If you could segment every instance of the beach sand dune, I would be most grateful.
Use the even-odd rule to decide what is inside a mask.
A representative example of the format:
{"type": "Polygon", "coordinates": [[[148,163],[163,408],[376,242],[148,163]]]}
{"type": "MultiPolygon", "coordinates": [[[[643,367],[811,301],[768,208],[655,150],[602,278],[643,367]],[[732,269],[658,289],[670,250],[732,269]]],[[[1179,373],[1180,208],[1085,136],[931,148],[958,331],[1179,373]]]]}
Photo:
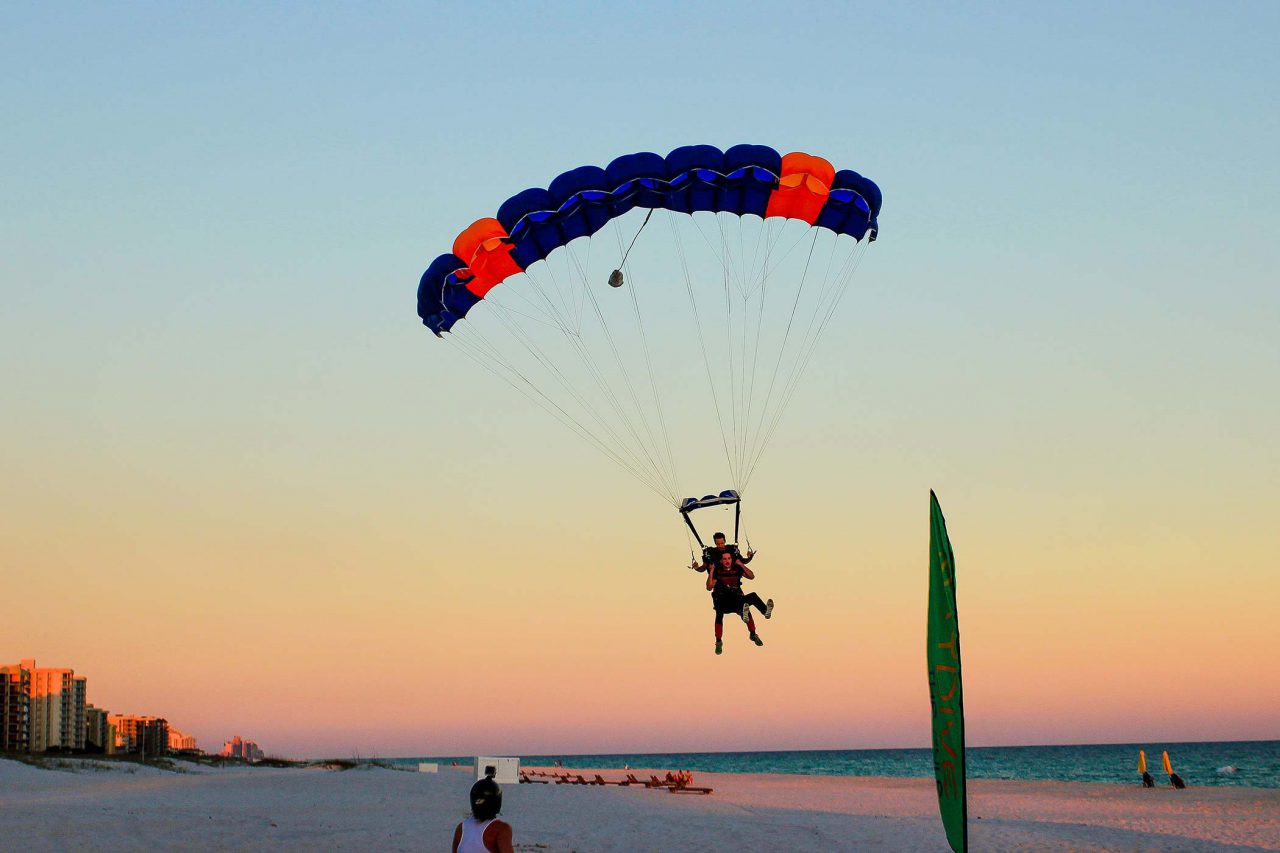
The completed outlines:
{"type": "MultiPolygon", "coordinates": [[[[346,850],[447,851],[454,826],[465,814],[470,768],[443,768],[435,775],[374,768],[351,770],[185,767],[183,774],[128,766],[75,772],[43,770],[10,761],[0,761],[0,824],[5,850],[346,850]]],[[[712,796],[676,795],[659,790],[569,785],[507,785],[504,791],[504,817],[514,825],[516,849],[524,853],[702,851],[946,850],[931,780],[697,773],[696,784],[714,787],[712,796]]],[[[974,850],[1090,851],[1213,851],[1280,850],[1280,790],[1239,788],[1144,789],[1102,784],[979,780],[970,783],[971,843],[974,850]]],[[[622,779],[620,771],[601,769],[606,779],[622,779]]]]}

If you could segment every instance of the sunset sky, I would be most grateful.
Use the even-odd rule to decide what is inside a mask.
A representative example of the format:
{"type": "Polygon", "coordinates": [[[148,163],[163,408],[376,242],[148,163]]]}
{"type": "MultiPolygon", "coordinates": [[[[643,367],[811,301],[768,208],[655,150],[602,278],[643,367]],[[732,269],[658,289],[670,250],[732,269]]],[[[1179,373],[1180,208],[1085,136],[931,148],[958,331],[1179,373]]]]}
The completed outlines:
{"type": "MultiPolygon", "coordinates": [[[[15,4],[0,10],[0,383],[4,387],[0,474],[0,665],[28,657],[87,676],[89,701],[114,712],[162,715],[211,750],[236,733],[282,755],[434,755],[928,746],[930,720],[924,654],[929,488],[938,492],[955,550],[970,745],[1280,738],[1277,534],[1280,509],[1280,111],[1279,4],[860,4],[549,3],[529,6],[474,3],[422,5],[15,4]],[[524,187],[633,151],[745,142],[817,153],[877,180],[885,196],[880,228],[744,503],[761,593],[779,602],[758,649],[727,619],[725,655],[712,655],[712,613],[677,514],[548,416],[423,328],[414,311],[418,275],[461,229],[524,187]]],[[[688,455],[720,452],[676,428],[673,438],[688,455]]],[[[678,353],[690,341],[654,328],[658,347],[678,353]]],[[[697,480],[688,495],[724,487],[697,480]]]]}

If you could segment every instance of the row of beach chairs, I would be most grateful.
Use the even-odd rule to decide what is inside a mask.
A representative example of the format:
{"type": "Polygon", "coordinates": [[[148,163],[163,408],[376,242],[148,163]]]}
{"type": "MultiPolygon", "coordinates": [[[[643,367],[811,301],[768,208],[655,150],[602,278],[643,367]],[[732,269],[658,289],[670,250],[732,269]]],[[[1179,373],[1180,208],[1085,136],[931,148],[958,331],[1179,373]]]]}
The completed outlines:
{"type": "Polygon", "coordinates": [[[520,774],[520,783],[548,784],[552,782],[556,784],[589,785],[602,786],[613,785],[623,787],[638,786],[650,789],[665,789],[672,793],[709,794],[713,793],[713,788],[693,786],[691,773],[676,777],[668,773],[665,781],[652,774],[648,780],[639,779],[635,774],[628,773],[625,780],[607,780],[598,774],[589,779],[580,774],[560,773],[545,771],[534,771],[521,769],[520,774]]]}

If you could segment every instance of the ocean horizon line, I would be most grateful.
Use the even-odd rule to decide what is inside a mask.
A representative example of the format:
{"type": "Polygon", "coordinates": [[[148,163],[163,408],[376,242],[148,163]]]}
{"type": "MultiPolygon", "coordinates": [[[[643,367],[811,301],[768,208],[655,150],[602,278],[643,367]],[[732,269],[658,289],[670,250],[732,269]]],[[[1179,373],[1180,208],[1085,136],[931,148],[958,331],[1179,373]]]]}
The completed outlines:
{"type": "MultiPolygon", "coordinates": [[[[969,746],[965,753],[970,779],[1073,781],[1136,785],[1138,749],[1149,751],[1148,760],[1158,760],[1160,751],[1167,750],[1178,773],[1191,785],[1212,787],[1229,786],[1280,788],[1280,740],[1245,740],[1237,741],[1128,742],[1122,743],[994,746],[969,746]]],[[[934,770],[931,746],[898,748],[596,753],[542,753],[518,754],[522,762],[534,766],[560,766],[566,769],[602,769],[631,767],[677,769],[715,773],[932,778],[934,770]]],[[[361,759],[407,765],[433,762],[472,766],[476,755],[458,756],[413,756],[361,759]]],[[[515,755],[509,752],[494,751],[487,755],[515,755]]]]}
{"type": "MultiPolygon", "coordinates": [[[[438,754],[425,757],[446,757],[451,760],[461,757],[473,757],[478,754],[507,755],[517,755],[535,757],[545,757],[564,754],[580,757],[595,755],[604,757],[620,755],[739,754],[751,754],[823,752],[881,752],[923,749],[931,749],[930,744],[919,746],[863,747],[807,747],[756,749],[664,750],[627,750],[608,752],[577,752],[573,751],[555,752],[492,751],[484,753],[474,753],[467,756],[438,754]]],[[[1147,748],[1153,745],[1174,746],[1213,744],[1280,744],[1280,738],[1242,738],[1221,740],[1182,740],[1110,741],[1055,743],[1002,744],[966,744],[966,750],[985,749],[1015,749],[1130,746],[1140,748],[1147,748]]],[[[386,760],[407,760],[424,758],[424,756],[405,755],[401,756],[385,756],[386,760]]],[[[316,758],[330,758],[335,756],[327,754],[316,758]]]]}

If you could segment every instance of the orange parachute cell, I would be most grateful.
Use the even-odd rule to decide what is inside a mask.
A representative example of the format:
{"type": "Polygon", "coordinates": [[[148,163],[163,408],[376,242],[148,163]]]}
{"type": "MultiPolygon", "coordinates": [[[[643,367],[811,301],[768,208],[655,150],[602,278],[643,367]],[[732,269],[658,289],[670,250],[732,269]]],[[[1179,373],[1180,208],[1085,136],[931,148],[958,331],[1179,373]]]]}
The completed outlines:
{"type": "Polygon", "coordinates": [[[836,171],[831,163],[823,158],[799,152],[792,152],[782,157],[778,188],[770,195],[765,217],[782,217],[800,219],[813,225],[827,200],[836,171]]]}
{"type": "Polygon", "coordinates": [[[482,298],[495,286],[510,276],[524,270],[511,256],[513,247],[509,241],[507,232],[496,218],[483,218],[472,224],[457,237],[453,245],[453,254],[465,262],[474,276],[466,285],[468,290],[482,298]]]}

